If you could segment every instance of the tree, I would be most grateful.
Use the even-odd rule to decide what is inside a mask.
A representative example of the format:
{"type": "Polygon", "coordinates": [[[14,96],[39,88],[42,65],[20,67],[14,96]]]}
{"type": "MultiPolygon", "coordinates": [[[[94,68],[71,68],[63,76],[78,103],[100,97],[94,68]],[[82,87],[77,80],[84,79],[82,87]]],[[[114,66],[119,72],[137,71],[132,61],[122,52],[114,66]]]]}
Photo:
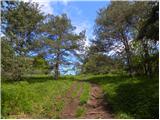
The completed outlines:
{"type": "Polygon", "coordinates": [[[152,39],[150,40],[158,41],[159,37],[159,25],[158,27],[159,23],[159,2],[157,1],[151,1],[153,2],[148,2],[147,4],[148,8],[148,12],[145,15],[145,19],[143,19],[143,22],[141,19],[141,25],[139,27],[139,33],[138,31],[137,39],[144,39],[142,38],[146,37],[146,39],[152,39]]]}
{"type": "Polygon", "coordinates": [[[60,66],[66,67],[64,66],[68,65],[71,65],[72,63],[71,58],[69,60],[69,57],[73,57],[73,56],[78,55],[76,50],[80,50],[83,44],[83,41],[85,36],[85,32],[83,31],[78,35],[74,33],[75,27],[72,26],[71,22],[68,18],[66,14],[63,14],[59,16],[47,15],[43,28],[42,26],[42,31],[44,32],[45,40],[44,50],[48,50],[46,52],[51,61],[54,65],[53,65],[55,73],[54,75],[54,79],[58,79],[60,72],[60,66]]]}
{"type": "Polygon", "coordinates": [[[22,56],[20,55],[26,56],[29,51],[33,48],[32,44],[35,42],[39,28],[40,23],[43,19],[43,15],[40,11],[38,4],[34,3],[26,2],[22,2],[22,1],[20,2],[6,2],[9,4],[5,4],[5,2],[2,7],[2,31],[5,36],[8,37],[9,42],[11,42],[14,49],[17,55],[22,56]]]}
{"type": "Polygon", "coordinates": [[[3,82],[5,80],[20,80],[25,73],[31,68],[32,64],[32,62],[28,59],[25,57],[20,56],[16,56],[16,55],[13,48],[12,49],[11,43],[10,43],[5,39],[7,39],[6,37],[2,37],[1,42],[1,72],[3,82]]]}
{"type": "Polygon", "coordinates": [[[110,56],[107,55],[102,52],[99,52],[97,49],[97,48],[94,43],[92,43],[88,50],[87,50],[83,60],[83,64],[81,68],[81,73],[88,74],[88,73],[95,74],[100,74],[115,73],[119,73],[121,72],[122,64],[119,64],[119,60],[110,56]]]}
{"type": "Polygon", "coordinates": [[[96,37],[94,44],[96,44],[96,49],[104,53],[109,53],[116,54],[114,53],[121,55],[125,59],[127,60],[123,63],[128,65],[128,70],[130,75],[134,72],[136,72],[135,66],[135,64],[138,67],[143,66],[145,73],[145,74],[150,76],[152,72],[151,60],[150,56],[156,56],[155,53],[157,53],[158,33],[159,33],[158,26],[159,22],[158,15],[159,11],[158,8],[158,2],[152,1],[154,2],[138,2],[132,1],[130,2],[111,2],[111,4],[106,8],[101,9],[98,14],[96,21],[95,31],[96,37]],[[140,66],[138,66],[137,65],[139,64],[137,60],[136,61],[137,57],[142,62],[140,66]],[[135,46],[131,45],[134,44],[135,46]]]}
{"type": "MultiPolygon", "coordinates": [[[[157,45],[159,38],[159,2],[153,1],[152,2],[148,2],[146,3],[147,9],[147,13],[146,11],[142,11],[143,13],[143,17],[141,14],[141,16],[139,15],[140,19],[141,18],[139,22],[135,25],[137,25],[139,29],[138,28],[137,40],[141,41],[142,47],[143,45],[143,50],[144,54],[142,56],[144,64],[145,74],[149,76],[151,76],[153,70],[152,69],[153,56],[154,56],[158,56],[154,54],[159,54],[157,45]],[[152,57],[152,61],[151,59],[152,57]]],[[[155,57],[154,58],[154,60],[157,61],[155,57]]],[[[158,69],[158,65],[157,63],[157,67],[158,69]]]]}
{"type": "Polygon", "coordinates": [[[40,11],[38,4],[26,2],[8,1],[2,1],[2,6],[1,10],[2,14],[2,32],[4,37],[3,37],[1,42],[2,48],[2,71],[3,75],[2,75],[4,79],[9,79],[18,80],[30,69],[32,62],[27,56],[31,49],[36,47],[35,45],[35,41],[37,41],[38,31],[40,23],[43,19],[43,15],[40,11]]]}
{"type": "Polygon", "coordinates": [[[33,66],[32,64],[33,70],[34,72],[44,74],[44,73],[48,73],[49,67],[49,66],[48,62],[47,62],[42,54],[39,54],[33,58],[33,66]]]}
{"type": "Polygon", "coordinates": [[[130,42],[133,38],[133,33],[132,28],[129,21],[131,19],[132,13],[131,9],[130,8],[131,5],[130,2],[111,2],[111,4],[106,8],[101,9],[98,13],[98,16],[96,20],[96,26],[95,30],[96,36],[96,43],[98,46],[96,47],[99,47],[100,44],[102,48],[104,48],[104,52],[105,51],[109,53],[111,50],[115,51],[115,49],[119,49],[120,53],[121,52],[120,47],[123,48],[124,46],[125,55],[124,57],[128,66],[129,74],[131,75],[133,71],[132,70],[132,61],[131,59],[132,53],[130,49],[130,42]],[[103,47],[104,45],[105,47],[103,47]]]}

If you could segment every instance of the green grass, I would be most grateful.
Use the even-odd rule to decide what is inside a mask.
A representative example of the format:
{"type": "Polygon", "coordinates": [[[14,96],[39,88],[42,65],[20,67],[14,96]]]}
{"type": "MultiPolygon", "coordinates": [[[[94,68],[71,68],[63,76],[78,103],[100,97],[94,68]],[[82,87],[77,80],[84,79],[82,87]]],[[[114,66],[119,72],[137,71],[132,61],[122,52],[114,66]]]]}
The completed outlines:
{"type": "Polygon", "coordinates": [[[99,75],[95,76],[91,75],[85,75],[76,77],[80,80],[85,80],[85,81],[94,83],[99,84],[102,88],[105,95],[106,102],[107,101],[108,101],[116,118],[129,118],[127,119],[136,118],[159,118],[159,85],[158,76],[153,78],[148,79],[148,78],[144,76],[142,77],[131,77],[119,75],[113,75],[115,76],[109,75],[99,75]]]}
{"type": "Polygon", "coordinates": [[[76,116],[78,118],[84,115],[85,113],[85,108],[83,107],[78,107],[76,111],[75,117],[76,116]]]}
{"type": "Polygon", "coordinates": [[[73,82],[74,81],[66,80],[56,80],[58,81],[52,80],[52,78],[51,77],[41,76],[35,76],[31,78],[27,78],[26,81],[15,82],[11,83],[2,83],[2,101],[1,99],[2,107],[1,105],[2,111],[1,118],[15,118],[18,116],[24,115],[24,114],[30,117],[31,118],[56,118],[60,117],[58,116],[63,107],[65,100],[64,102],[61,98],[65,93],[71,86],[73,82]]]}
{"type": "Polygon", "coordinates": [[[159,82],[158,77],[154,77],[149,79],[145,76],[139,77],[130,77],[122,75],[82,75],[80,76],[67,76],[61,77],[61,79],[57,81],[53,80],[52,76],[37,76],[27,77],[22,80],[24,81],[14,82],[3,82],[1,90],[1,118],[17,118],[26,115],[26,118],[60,118],[59,114],[62,110],[64,106],[65,102],[63,98],[68,90],[72,85],[75,81],[73,80],[83,80],[81,84],[77,84],[78,86],[76,91],[72,93],[72,97],[76,97],[80,87],[83,87],[83,89],[79,99],[80,104],[76,111],[76,116],[78,117],[82,116],[85,112],[84,104],[89,100],[90,83],[95,83],[101,86],[103,90],[105,96],[105,100],[110,104],[111,110],[114,114],[116,118],[129,118],[127,119],[136,118],[140,119],[145,118],[159,118],[159,82]]]}
{"type": "Polygon", "coordinates": [[[89,91],[90,93],[90,86],[91,88],[90,84],[86,83],[84,83],[83,86],[83,91],[81,95],[80,96],[80,105],[82,105],[86,104],[90,96],[89,91]]]}
{"type": "Polygon", "coordinates": [[[72,91],[72,97],[74,98],[78,96],[78,92],[79,92],[82,86],[81,84],[77,84],[76,86],[76,90],[72,91]]]}

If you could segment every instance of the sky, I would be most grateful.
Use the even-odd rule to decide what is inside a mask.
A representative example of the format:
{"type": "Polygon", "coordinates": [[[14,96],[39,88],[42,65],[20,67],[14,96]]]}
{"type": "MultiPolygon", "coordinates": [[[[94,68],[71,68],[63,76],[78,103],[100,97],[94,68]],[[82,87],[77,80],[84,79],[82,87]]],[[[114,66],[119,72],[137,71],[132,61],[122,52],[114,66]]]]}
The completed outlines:
{"type": "Polygon", "coordinates": [[[88,46],[89,42],[89,38],[93,38],[94,37],[93,32],[94,21],[95,21],[97,15],[97,11],[101,8],[105,6],[106,6],[107,3],[103,1],[98,2],[98,1],[91,2],[87,1],[86,2],[82,1],[79,1],[77,2],[72,1],[67,3],[59,2],[55,4],[53,2],[51,5],[53,4],[53,13],[57,14],[67,13],[67,14],[71,20],[72,23],[75,27],[76,25],[76,33],[78,33],[82,31],[82,30],[86,30],[86,36],[88,41],[86,43],[88,46]]]}
{"type": "MultiPolygon", "coordinates": [[[[100,8],[107,7],[107,6],[109,3],[109,1],[99,0],[95,1],[95,0],[75,0],[39,0],[25,0],[26,2],[30,1],[31,2],[38,2],[41,7],[42,12],[43,12],[46,14],[60,15],[65,12],[71,21],[72,25],[76,27],[75,33],[78,33],[82,31],[82,30],[86,30],[86,40],[85,45],[88,46],[91,44],[89,40],[95,37],[94,32],[93,34],[95,21],[97,14],[97,12],[100,8]]],[[[68,71],[67,75],[68,74],[75,74],[74,71],[68,71]]],[[[68,69],[67,67],[66,69],[68,69]]]]}
{"type": "Polygon", "coordinates": [[[78,33],[82,31],[82,30],[86,30],[86,37],[87,39],[85,44],[86,46],[90,45],[89,39],[91,39],[95,37],[93,33],[93,29],[95,21],[97,15],[97,11],[101,8],[106,7],[109,3],[109,1],[99,0],[100,1],[96,1],[86,0],[88,1],[80,0],[44,0],[28,0],[33,2],[37,2],[40,4],[41,8],[42,11],[46,14],[61,15],[59,14],[66,13],[69,18],[70,18],[72,25],[76,27],[76,28],[75,32],[78,33]]]}

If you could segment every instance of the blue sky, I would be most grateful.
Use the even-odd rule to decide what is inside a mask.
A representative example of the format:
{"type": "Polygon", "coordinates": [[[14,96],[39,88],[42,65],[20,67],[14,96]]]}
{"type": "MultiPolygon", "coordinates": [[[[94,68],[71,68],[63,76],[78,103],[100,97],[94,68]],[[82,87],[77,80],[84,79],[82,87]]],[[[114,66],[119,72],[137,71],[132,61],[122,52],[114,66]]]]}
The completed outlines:
{"type": "Polygon", "coordinates": [[[101,8],[106,7],[109,3],[109,1],[105,1],[99,0],[100,1],[95,1],[87,0],[89,1],[77,0],[46,0],[45,2],[43,1],[38,0],[35,2],[38,2],[42,7],[42,11],[46,14],[51,13],[49,14],[59,15],[63,13],[66,13],[71,20],[72,24],[72,25],[76,26],[77,29],[74,31],[77,33],[81,32],[82,30],[86,30],[86,35],[87,39],[86,41],[86,45],[88,45],[90,44],[89,41],[90,38],[94,38],[93,29],[93,28],[97,14],[97,11],[101,8]]]}
{"type": "MultiPolygon", "coordinates": [[[[86,40],[85,45],[88,46],[90,45],[89,39],[91,39],[95,37],[93,33],[94,29],[95,20],[97,15],[97,11],[101,8],[106,7],[109,3],[109,1],[105,1],[101,0],[97,1],[86,0],[88,1],[80,0],[44,0],[30,0],[33,2],[37,2],[42,6],[41,9],[45,14],[61,15],[62,13],[66,13],[69,18],[70,18],[72,25],[76,27],[75,33],[78,33],[82,31],[82,30],[86,30],[86,40]]],[[[66,73],[68,74],[75,74],[75,71],[73,70],[71,70],[66,73]]],[[[66,67],[60,66],[64,69],[65,67],[65,70],[70,69],[70,67],[66,67]]],[[[72,58],[74,62],[75,61],[75,57],[74,60],[73,57],[70,57],[71,60],[72,58]]]]}
{"type": "Polygon", "coordinates": [[[64,4],[61,2],[56,2],[58,3],[54,4],[55,2],[51,3],[53,4],[53,7],[54,11],[53,12],[58,15],[63,13],[67,13],[67,14],[71,20],[73,25],[75,25],[77,27],[76,31],[77,33],[83,30],[84,29],[86,29],[87,35],[88,38],[92,38],[93,37],[92,32],[93,34],[93,28],[95,19],[97,15],[97,11],[101,8],[105,6],[106,6],[107,2],[102,1],[98,2],[96,1],[92,2],[86,1],[88,2],[81,1],[75,2],[71,1],[71,2],[66,3],[68,4],[64,4]]]}

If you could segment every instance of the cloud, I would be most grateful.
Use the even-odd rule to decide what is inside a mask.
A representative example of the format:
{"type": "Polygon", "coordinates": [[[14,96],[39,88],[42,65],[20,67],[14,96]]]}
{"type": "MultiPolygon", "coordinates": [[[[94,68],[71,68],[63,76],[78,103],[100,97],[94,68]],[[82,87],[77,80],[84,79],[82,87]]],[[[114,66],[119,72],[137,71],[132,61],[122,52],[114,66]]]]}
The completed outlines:
{"type": "Polygon", "coordinates": [[[46,14],[53,14],[53,8],[50,3],[52,2],[49,1],[47,2],[39,2],[39,5],[43,7],[41,7],[42,12],[44,12],[46,14]]]}
{"type": "Polygon", "coordinates": [[[73,24],[76,28],[75,33],[78,34],[82,31],[85,30],[86,30],[86,39],[85,44],[86,48],[88,45],[89,47],[91,43],[89,39],[93,38],[95,36],[92,36],[92,28],[91,24],[87,21],[79,21],[81,22],[73,23],[73,24]]]}
{"type": "Polygon", "coordinates": [[[75,6],[71,5],[68,4],[67,6],[63,4],[65,3],[62,2],[60,3],[64,5],[62,11],[62,13],[67,13],[67,15],[71,18],[75,19],[76,17],[76,19],[82,16],[83,16],[82,11],[81,9],[75,6]]]}
{"type": "Polygon", "coordinates": [[[61,1],[66,7],[68,4],[69,0],[58,0],[61,1]]]}
{"type": "Polygon", "coordinates": [[[39,4],[41,8],[41,11],[45,13],[46,14],[53,14],[53,8],[51,4],[51,2],[56,1],[54,0],[44,0],[46,1],[42,0],[23,0],[21,1],[28,2],[34,2],[39,4]]]}
{"type": "Polygon", "coordinates": [[[62,3],[65,7],[67,6],[70,0],[23,0],[21,1],[30,2],[34,2],[38,3],[41,7],[42,12],[44,12],[46,14],[52,14],[56,11],[54,11],[54,6],[52,6],[58,2],[62,3]]]}

